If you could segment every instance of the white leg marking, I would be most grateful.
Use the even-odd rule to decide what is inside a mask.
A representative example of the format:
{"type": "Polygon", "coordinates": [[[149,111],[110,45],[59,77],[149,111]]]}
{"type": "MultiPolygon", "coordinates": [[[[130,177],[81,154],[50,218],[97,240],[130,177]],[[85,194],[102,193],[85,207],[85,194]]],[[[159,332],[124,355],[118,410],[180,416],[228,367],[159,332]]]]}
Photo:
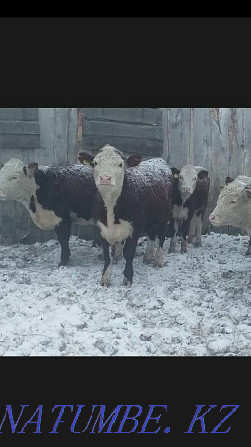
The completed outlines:
{"type": "Polygon", "coordinates": [[[154,255],[155,241],[151,241],[149,237],[147,237],[147,245],[143,260],[144,263],[148,264],[152,262],[154,257],[154,255]]]}

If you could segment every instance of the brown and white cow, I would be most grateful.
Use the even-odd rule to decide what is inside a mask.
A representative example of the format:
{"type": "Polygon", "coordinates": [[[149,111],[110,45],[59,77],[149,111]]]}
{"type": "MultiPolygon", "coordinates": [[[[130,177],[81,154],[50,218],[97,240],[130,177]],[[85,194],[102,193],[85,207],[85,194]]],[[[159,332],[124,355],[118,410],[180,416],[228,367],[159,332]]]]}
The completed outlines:
{"type": "Polygon", "coordinates": [[[208,203],[208,199],[210,184],[210,180],[208,176],[208,171],[202,167],[190,165],[185,165],[179,170],[176,168],[172,168],[172,172],[174,177],[174,184],[172,198],[172,218],[169,227],[169,234],[171,237],[169,252],[175,252],[176,244],[176,237],[179,230],[181,234],[181,253],[187,252],[187,237],[189,233],[189,242],[193,241],[194,237],[196,237],[195,246],[201,246],[201,229],[202,229],[204,213],[208,203]]]}
{"type": "Polygon", "coordinates": [[[251,255],[251,177],[240,175],[233,180],[229,177],[226,177],[225,186],[221,187],[221,191],[215,208],[210,215],[209,218],[210,223],[215,226],[230,225],[244,229],[250,236],[249,244],[246,255],[251,255]]]}
{"type": "Polygon", "coordinates": [[[34,162],[26,165],[19,159],[12,158],[8,162],[4,164],[0,171],[0,200],[15,200],[21,202],[28,211],[35,225],[44,230],[51,230],[55,229],[61,248],[61,256],[60,265],[66,265],[69,261],[70,256],[69,241],[72,223],[76,223],[81,225],[90,224],[94,224],[92,217],[92,210],[96,188],[93,176],[93,169],[89,166],[82,166],[78,164],[63,167],[55,165],[44,167],[38,167],[38,164],[34,162]]]}
{"type": "Polygon", "coordinates": [[[152,246],[157,237],[158,246],[154,258],[154,266],[162,266],[163,260],[163,247],[167,223],[171,216],[171,196],[173,181],[172,172],[164,160],[159,158],[140,162],[141,157],[133,154],[126,159],[121,152],[109,145],[105,145],[93,159],[94,179],[99,193],[95,201],[93,215],[101,232],[105,263],[101,281],[102,285],[110,286],[111,268],[111,249],[116,243],[125,241],[123,252],[126,263],[124,271],[124,285],[131,285],[133,281],[133,261],[139,237],[145,234],[149,237],[148,249],[145,254],[145,260],[152,256],[152,246]]]}

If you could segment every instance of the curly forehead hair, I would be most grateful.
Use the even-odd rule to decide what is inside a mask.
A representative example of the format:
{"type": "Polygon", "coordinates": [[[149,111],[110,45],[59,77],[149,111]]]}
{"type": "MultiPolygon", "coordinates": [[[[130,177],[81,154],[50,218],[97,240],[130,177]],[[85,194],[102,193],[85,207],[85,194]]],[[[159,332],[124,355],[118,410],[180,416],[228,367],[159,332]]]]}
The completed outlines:
{"type": "Polygon", "coordinates": [[[107,149],[109,148],[113,149],[115,153],[119,155],[124,159],[125,159],[125,157],[123,153],[119,150],[114,147],[109,145],[110,144],[106,144],[103,148],[102,147],[98,153],[103,152],[107,149]]]}

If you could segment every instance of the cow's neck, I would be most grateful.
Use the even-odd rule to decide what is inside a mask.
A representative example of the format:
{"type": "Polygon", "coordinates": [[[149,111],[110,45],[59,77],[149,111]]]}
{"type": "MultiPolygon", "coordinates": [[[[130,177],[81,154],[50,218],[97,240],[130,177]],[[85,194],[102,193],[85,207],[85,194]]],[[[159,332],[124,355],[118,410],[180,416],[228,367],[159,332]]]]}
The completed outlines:
{"type": "Polygon", "coordinates": [[[30,205],[32,197],[32,195],[35,199],[36,195],[36,192],[37,186],[34,179],[31,179],[30,183],[28,187],[24,192],[22,200],[19,201],[24,205],[26,209],[30,212],[30,205]]]}

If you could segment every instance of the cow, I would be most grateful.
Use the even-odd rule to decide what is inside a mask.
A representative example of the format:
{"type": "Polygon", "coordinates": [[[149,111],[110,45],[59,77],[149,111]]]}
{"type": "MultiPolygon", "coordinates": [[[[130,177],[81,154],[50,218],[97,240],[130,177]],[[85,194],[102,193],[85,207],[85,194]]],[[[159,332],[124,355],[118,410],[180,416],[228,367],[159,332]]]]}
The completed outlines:
{"type": "Polygon", "coordinates": [[[94,177],[98,193],[94,202],[93,214],[95,221],[100,228],[104,257],[104,266],[101,281],[101,286],[109,286],[111,279],[111,251],[116,243],[124,241],[123,254],[126,261],[123,284],[131,287],[133,280],[133,261],[139,237],[146,234],[148,238],[148,247],[144,256],[145,261],[152,257],[155,239],[158,245],[153,261],[155,267],[161,267],[163,262],[163,247],[167,223],[171,216],[171,198],[173,179],[171,170],[163,159],[157,158],[140,162],[141,158],[139,155],[130,155],[127,159],[118,149],[106,144],[93,158],[92,164],[94,171],[94,177]]]}
{"type": "Polygon", "coordinates": [[[233,180],[231,177],[227,177],[225,181],[225,186],[221,186],[221,191],[218,198],[216,206],[210,215],[209,218],[210,223],[215,226],[230,225],[244,229],[250,237],[246,256],[251,255],[251,177],[240,175],[233,180]]]}
{"type": "Polygon", "coordinates": [[[26,165],[19,159],[13,158],[4,164],[0,171],[0,199],[5,200],[9,199],[18,201],[22,203],[28,211],[31,218],[36,226],[43,230],[55,230],[59,242],[61,247],[61,254],[59,266],[64,266],[68,264],[70,257],[69,240],[72,223],[83,225],[88,224],[95,224],[92,215],[92,210],[96,188],[93,175],[93,169],[89,166],[83,166],[79,164],[70,164],[64,167],[55,165],[42,167],[38,167],[37,163],[33,162],[26,165]]]}
{"type": "Polygon", "coordinates": [[[169,253],[175,252],[176,244],[176,237],[179,231],[181,235],[181,253],[187,253],[187,242],[192,242],[195,236],[196,237],[195,246],[201,246],[201,232],[204,214],[208,203],[209,190],[210,186],[210,181],[207,170],[202,167],[194,166],[189,164],[182,167],[180,170],[176,168],[172,168],[172,173],[174,178],[174,182],[172,198],[172,218],[169,225],[169,234],[171,238],[169,249],[169,253]],[[190,238],[187,240],[188,233],[190,238]]]}

